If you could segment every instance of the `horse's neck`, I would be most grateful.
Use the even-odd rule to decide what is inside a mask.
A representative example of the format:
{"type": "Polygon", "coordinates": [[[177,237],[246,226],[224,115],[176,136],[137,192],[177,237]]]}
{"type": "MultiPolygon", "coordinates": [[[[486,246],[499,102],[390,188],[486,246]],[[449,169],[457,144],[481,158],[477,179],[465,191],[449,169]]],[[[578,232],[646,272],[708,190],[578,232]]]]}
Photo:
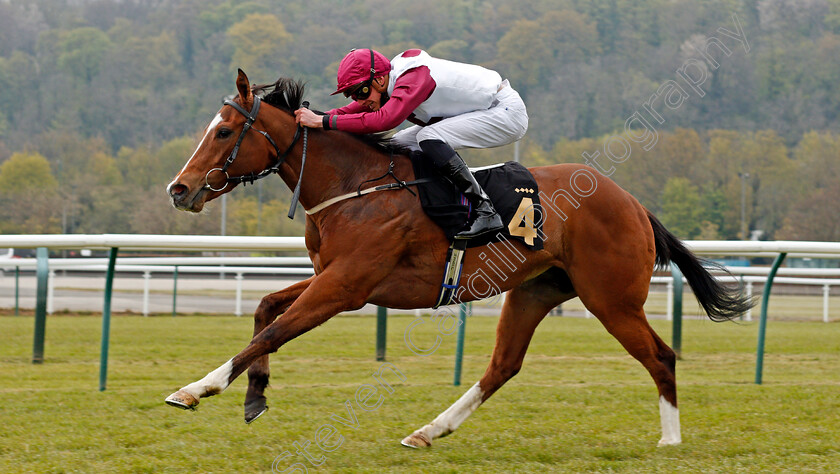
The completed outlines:
{"type": "MultiPolygon", "coordinates": [[[[352,136],[342,133],[317,130],[308,130],[306,160],[303,173],[300,201],[304,208],[308,209],[337,196],[357,190],[359,185],[368,180],[380,177],[388,171],[389,156],[352,136]]],[[[280,174],[287,186],[294,191],[300,175],[303,147],[297,144],[287,158],[280,174]]],[[[293,136],[286,130],[289,126],[282,126],[277,119],[278,127],[272,134],[293,136]]],[[[401,175],[399,179],[407,179],[401,175]]]]}
{"type": "Polygon", "coordinates": [[[343,193],[355,191],[361,183],[368,180],[378,178],[387,172],[391,158],[388,154],[369,145],[349,134],[337,132],[319,132],[316,138],[320,147],[320,159],[331,168],[334,175],[331,183],[333,188],[343,193]]]}

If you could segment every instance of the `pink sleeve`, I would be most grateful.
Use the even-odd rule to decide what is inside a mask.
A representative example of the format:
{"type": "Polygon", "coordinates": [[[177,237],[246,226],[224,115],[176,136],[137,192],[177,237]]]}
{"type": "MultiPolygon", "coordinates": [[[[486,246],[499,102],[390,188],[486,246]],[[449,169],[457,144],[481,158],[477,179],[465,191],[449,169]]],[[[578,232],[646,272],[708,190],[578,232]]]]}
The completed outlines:
{"type": "Polygon", "coordinates": [[[327,111],[325,115],[337,115],[354,114],[362,112],[368,109],[354,101],[349,104],[345,106],[327,111]]]}
{"type": "Polygon", "coordinates": [[[336,116],[330,118],[331,128],[356,133],[372,133],[391,130],[407,119],[415,109],[427,99],[435,89],[436,85],[427,66],[420,66],[406,72],[397,79],[392,94],[387,102],[377,112],[351,112],[355,110],[362,110],[364,107],[355,102],[339,109],[335,109],[327,113],[336,116]]]}

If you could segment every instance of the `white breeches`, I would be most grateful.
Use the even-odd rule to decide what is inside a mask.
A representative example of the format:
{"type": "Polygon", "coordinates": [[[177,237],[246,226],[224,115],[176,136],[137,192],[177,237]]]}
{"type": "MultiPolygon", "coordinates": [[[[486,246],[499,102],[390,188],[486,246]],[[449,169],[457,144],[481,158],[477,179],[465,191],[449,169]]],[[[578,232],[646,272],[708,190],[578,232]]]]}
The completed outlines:
{"type": "Polygon", "coordinates": [[[502,146],[515,142],[524,136],[528,127],[528,117],[525,105],[520,96],[505,80],[501,89],[496,96],[496,101],[489,109],[476,111],[447,118],[428,126],[416,125],[400,131],[395,134],[392,140],[419,151],[419,141],[434,139],[440,140],[450,145],[453,149],[472,148],[489,148],[502,146]]]}

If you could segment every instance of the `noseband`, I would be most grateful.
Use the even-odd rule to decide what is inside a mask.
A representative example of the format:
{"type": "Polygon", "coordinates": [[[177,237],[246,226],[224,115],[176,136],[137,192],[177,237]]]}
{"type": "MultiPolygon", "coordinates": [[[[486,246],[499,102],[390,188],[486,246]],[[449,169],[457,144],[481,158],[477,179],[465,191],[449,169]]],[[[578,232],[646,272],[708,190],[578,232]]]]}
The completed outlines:
{"type": "MultiPolygon", "coordinates": [[[[222,167],[217,167],[208,171],[205,176],[205,188],[217,192],[226,189],[229,183],[253,184],[256,180],[261,179],[279,171],[279,167],[283,164],[287,155],[296,144],[300,137],[302,127],[298,126],[293,139],[288,148],[281,153],[275,142],[267,133],[252,126],[257,117],[262,99],[254,94],[252,107],[250,113],[230,99],[225,99],[223,103],[232,107],[246,117],[246,121],[233,149],[222,167]],[[276,155],[274,165],[258,173],[251,173],[242,176],[230,177],[227,171],[236,158],[245,135],[250,128],[264,136],[273,147],[276,155]],[[225,175],[225,184],[220,188],[215,188],[209,184],[209,175],[217,170],[225,175]]],[[[304,108],[309,104],[303,103],[304,108]]]]}

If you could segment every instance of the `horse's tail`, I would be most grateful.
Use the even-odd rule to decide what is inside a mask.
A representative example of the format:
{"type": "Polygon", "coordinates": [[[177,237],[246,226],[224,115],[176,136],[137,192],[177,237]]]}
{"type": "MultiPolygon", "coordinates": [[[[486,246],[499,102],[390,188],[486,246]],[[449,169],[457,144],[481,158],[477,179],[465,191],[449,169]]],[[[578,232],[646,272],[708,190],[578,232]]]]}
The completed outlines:
{"type": "Polygon", "coordinates": [[[660,221],[648,211],[648,215],[654,234],[656,256],[655,263],[661,267],[667,267],[671,261],[678,266],[687,280],[698,301],[712,321],[724,321],[733,319],[741,315],[754,306],[755,302],[744,294],[741,288],[728,288],[715,279],[705,267],[712,267],[726,271],[722,265],[698,258],[687,249],[678,238],[668,231],[660,221]]]}

